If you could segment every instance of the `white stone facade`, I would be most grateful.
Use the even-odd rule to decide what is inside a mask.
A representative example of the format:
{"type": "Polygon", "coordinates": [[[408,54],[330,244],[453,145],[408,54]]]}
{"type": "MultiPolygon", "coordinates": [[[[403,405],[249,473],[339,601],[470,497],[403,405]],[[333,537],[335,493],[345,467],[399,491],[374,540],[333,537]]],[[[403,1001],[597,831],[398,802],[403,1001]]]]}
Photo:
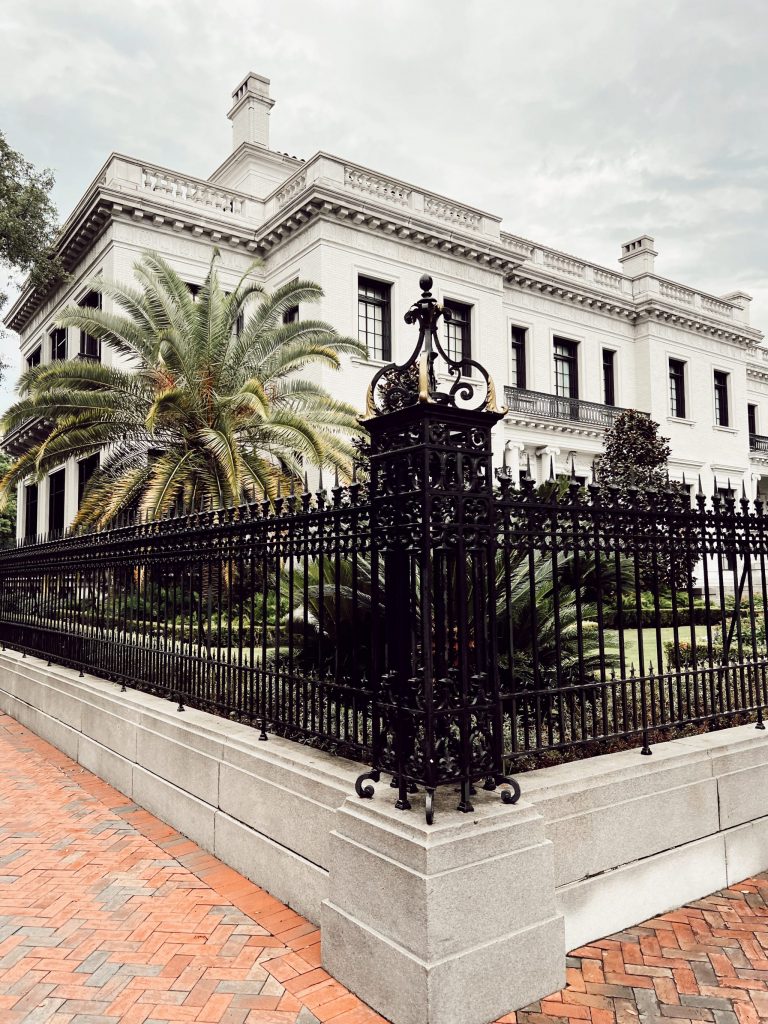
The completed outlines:
{"type": "MultiPolygon", "coordinates": [[[[249,73],[232,95],[233,153],[204,181],[112,153],[64,226],[59,246],[72,276],[69,283],[46,296],[27,285],[5,319],[21,336],[22,364],[40,345],[43,362],[51,358],[50,330],[61,307],[83,297],[96,274],[128,281],[141,251],[150,247],[167,257],[189,283],[201,283],[214,245],[221,249],[224,286],[233,283],[256,257],[263,263],[256,272],[270,289],[299,276],[320,282],[325,294],[321,304],[301,313],[329,320],[342,334],[358,335],[358,286],[361,276],[387,286],[392,358],[403,361],[415,342],[414,330],[403,325],[403,314],[419,294],[418,281],[424,270],[434,277],[436,296],[468,306],[472,356],[489,368],[501,399],[514,380],[513,334],[524,337],[524,388],[511,395],[511,409],[494,434],[497,458],[507,447],[509,466],[523,468],[529,459],[535,478],[574,469],[584,478],[601,447],[608,410],[603,375],[604,352],[613,352],[614,405],[642,409],[658,421],[672,445],[671,476],[702,481],[705,490],[727,485],[755,496],[768,472],[768,426],[768,353],[761,347],[762,333],[749,324],[749,296],[739,291],[716,297],[657,275],[653,238],[643,235],[623,245],[618,268],[606,268],[502,231],[501,218],[321,152],[304,161],[269,149],[269,81],[249,73]],[[577,374],[577,400],[548,401],[556,393],[555,338],[564,340],[577,374]],[[670,359],[682,363],[685,415],[671,415],[670,359]],[[727,394],[728,425],[716,424],[715,372],[727,394]]],[[[363,408],[367,384],[380,361],[349,360],[341,374],[322,372],[320,381],[335,395],[363,408]]],[[[70,522],[78,506],[77,466],[66,465],[65,520],[70,522]]],[[[37,533],[49,530],[48,483],[38,487],[37,533]]],[[[68,330],[68,355],[79,352],[78,331],[68,330]]],[[[19,533],[24,533],[25,493],[20,494],[19,533]]]]}

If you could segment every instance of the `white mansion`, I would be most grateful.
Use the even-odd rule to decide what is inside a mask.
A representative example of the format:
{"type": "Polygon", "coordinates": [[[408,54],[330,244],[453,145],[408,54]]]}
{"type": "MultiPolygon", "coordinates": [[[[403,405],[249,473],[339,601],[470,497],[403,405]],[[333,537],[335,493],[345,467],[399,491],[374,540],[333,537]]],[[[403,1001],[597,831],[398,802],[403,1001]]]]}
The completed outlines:
{"type": "MultiPolygon", "coordinates": [[[[8,314],[5,323],[20,334],[22,360],[30,364],[69,357],[113,359],[79,332],[53,329],[54,320],[64,304],[99,301],[88,285],[97,274],[127,280],[142,250],[150,248],[165,255],[191,285],[203,281],[214,245],[221,249],[223,284],[233,283],[255,257],[261,258],[264,283],[269,289],[301,276],[321,283],[326,297],[310,313],[367,342],[371,362],[351,359],[342,374],[329,373],[323,385],[362,409],[370,377],[382,360],[404,359],[416,340],[402,316],[419,294],[418,280],[424,270],[434,277],[437,296],[453,311],[448,344],[454,354],[469,353],[487,367],[509,412],[495,430],[497,457],[506,446],[512,467],[529,458],[534,476],[567,471],[573,458],[578,476],[586,476],[617,406],[648,411],[672,442],[671,474],[677,479],[701,477],[706,490],[717,483],[768,495],[768,415],[768,353],[760,347],[762,333],[749,325],[749,296],[739,290],[717,297],[657,275],[653,239],[645,234],[622,245],[618,271],[567,255],[502,230],[499,217],[321,152],[304,161],[269,149],[269,80],[250,73],[232,94],[233,151],[205,181],[112,153],[63,227],[58,245],[72,279],[48,295],[27,284],[8,314]]],[[[43,481],[20,488],[18,533],[32,537],[70,522],[91,465],[68,463],[43,481]]],[[[34,423],[5,437],[4,446],[15,454],[36,429],[34,423]]]]}

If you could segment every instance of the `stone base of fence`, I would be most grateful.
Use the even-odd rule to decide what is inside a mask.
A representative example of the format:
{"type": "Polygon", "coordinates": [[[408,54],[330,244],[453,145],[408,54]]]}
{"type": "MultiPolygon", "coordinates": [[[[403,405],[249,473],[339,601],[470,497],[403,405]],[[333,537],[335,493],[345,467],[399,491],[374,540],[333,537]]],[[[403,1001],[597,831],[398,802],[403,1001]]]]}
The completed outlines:
{"type": "Polygon", "coordinates": [[[257,730],[190,709],[178,714],[173,703],[69,670],[9,651],[0,654],[0,708],[224,861],[324,928],[324,960],[331,971],[397,1024],[428,1020],[479,1024],[560,987],[566,950],[673,908],[768,868],[768,734],[747,726],[658,744],[650,758],[633,749],[521,775],[523,798],[516,806],[501,805],[496,794],[477,793],[474,814],[458,815],[451,790],[440,794],[434,827],[423,823],[423,797],[416,793],[413,813],[395,811],[385,776],[373,801],[359,801],[352,792],[359,765],[276,737],[260,743],[257,730]]]}
{"type": "Polygon", "coordinates": [[[429,828],[420,814],[402,815],[387,801],[347,800],[337,813],[333,837],[329,900],[324,904],[322,919],[323,960],[330,972],[390,1020],[403,1024],[487,1022],[565,985],[563,918],[555,909],[552,845],[545,837],[542,818],[531,806],[518,806],[512,814],[499,800],[477,800],[473,815],[456,812],[456,793],[439,791],[435,825],[429,828]]]}

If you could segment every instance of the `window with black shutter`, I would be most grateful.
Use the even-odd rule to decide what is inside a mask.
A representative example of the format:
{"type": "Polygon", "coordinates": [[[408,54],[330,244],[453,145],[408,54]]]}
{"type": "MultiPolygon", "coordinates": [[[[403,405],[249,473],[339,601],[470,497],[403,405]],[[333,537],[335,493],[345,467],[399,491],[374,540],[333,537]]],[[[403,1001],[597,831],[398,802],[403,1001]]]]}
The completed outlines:
{"type": "MultiPolygon", "coordinates": [[[[101,362],[101,346],[100,341],[81,329],[80,332],[80,346],[79,355],[81,359],[97,362],[101,362]]],[[[102,309],[102,301],[101,294],[92,290],[77,304],[82,308],[102,309]]]]}
{"type": "Polygon", "coordinates": [[[25,486],[24,491],[25,503],[24,526],[24,537],[29,540],[33,539],[37,536],[38,530],[37,522],[38,516],[38,484],[30,484],[25,486]]]}
{"type": "Polygon", "coordinates": [[[510,383],[513,388],[526,389],[526,338],[527,332],[525,328],[513,325],[511,329],[511,376],[510,383]]]}
{"type": "MultiPolygon", "coordinates": [[[[452,300],[444,300],[444,307],[451,312],[450,319],[445,321],[445,333],[446,353],[453,362],[472,359],[471,334],[471,316],[472,306],[452,300]]],[[[464,372],[468,372],[468,366],[464,372]]]]}
{"type": "Polygon", "coordinates": [[[63,531],[65,519],[65,490],[66,472],[64,468],[50,475],[48,479],[49,487],[48,518],[48,532],[54,534],[63,531]]]}
{"type": "Polygon", "coordinates": [[[391,286],[362,276],[358,280],[358,339],[366,344],[369,356],[374,359],[391,360],[390,307],[391,286]]]}
{"type": "Polygon", "coordinates": [[[603,385],[603,401],[606,406],[615,406],[615,351],[603,348],[602,355],[603,385]]]}

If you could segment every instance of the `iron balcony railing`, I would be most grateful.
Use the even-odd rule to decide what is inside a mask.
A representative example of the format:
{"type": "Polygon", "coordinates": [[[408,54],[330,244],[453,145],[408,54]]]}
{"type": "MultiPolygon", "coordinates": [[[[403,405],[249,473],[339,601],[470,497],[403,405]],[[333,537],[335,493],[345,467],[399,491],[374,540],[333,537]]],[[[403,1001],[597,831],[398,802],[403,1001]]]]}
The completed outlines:
{"type": "Polygon", "coordinates": [[[768,453],[768,436],[750,433],[749,440],[749,446],[751,451],[765,452],[768,453]]]}
{"type": "Polygon", "coordinates": [[[513,411],[537,418],[541,418],[573,421],[599,427],[610,427],[618,416],[625,411],[623,408],[596,403],[576,398],[563,397],[515,387],[505,387],[505,404],[513,411]]]}

